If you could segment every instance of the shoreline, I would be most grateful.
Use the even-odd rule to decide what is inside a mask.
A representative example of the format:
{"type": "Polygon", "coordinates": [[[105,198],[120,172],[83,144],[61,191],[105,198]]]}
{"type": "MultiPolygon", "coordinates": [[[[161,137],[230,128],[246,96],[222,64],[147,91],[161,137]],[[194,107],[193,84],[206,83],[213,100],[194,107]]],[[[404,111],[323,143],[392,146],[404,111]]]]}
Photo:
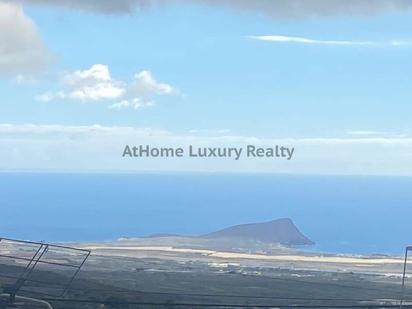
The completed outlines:
{"type": "MultiPolygon", "coordinates": [[[[305,262],[322,263],[351,264],[362,264],[366,265],[371,264],[375,265],[384,264],[403,264],[403,261],[401,257],[381,257],[361,255],[357,256],[352,255],[332,254],[328,255],[319,253],[320,254],[305,255],[303,251],[295,254],[281,254],[277,255],[269,254],[250,253],[223,251],[188,248],[180,248],[172,246],[123,246],[83,245],[81,248],[97,252],[111,251],[116,252],[125,251],[130,253],[143,251],[152,252],[166,252],[188,254],[198,254],[213,258],[232,259],[247,259],[256,260],[279,261],[305,262]]],[[[115,254],[107,254],[110,255],[117,255],[115,254]]]]}

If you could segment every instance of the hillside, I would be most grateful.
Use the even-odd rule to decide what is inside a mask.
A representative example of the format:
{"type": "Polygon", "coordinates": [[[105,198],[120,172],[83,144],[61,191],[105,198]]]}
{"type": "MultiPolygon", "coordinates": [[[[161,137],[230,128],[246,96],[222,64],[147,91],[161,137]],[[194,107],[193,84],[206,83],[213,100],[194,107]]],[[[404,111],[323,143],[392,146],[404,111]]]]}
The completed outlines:
{"type": "Polygon", "coordinates": [[[291,219],[287,218],[279,219],[261,223],[243,224],[230,227],[201,236],[207,238],[236,238],[247,239],[270,243],[279,243],[285,245],[310,245],[314,244],[313,242],[300,232],[291,219]]]}

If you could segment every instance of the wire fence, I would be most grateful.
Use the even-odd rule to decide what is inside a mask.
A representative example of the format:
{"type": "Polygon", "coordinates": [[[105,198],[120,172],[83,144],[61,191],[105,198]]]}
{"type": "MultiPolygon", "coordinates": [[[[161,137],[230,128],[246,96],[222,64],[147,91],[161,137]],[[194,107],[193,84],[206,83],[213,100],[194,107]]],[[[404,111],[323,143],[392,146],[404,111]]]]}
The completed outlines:
{"type": "Polygon", "coordinates": [[[40,289],[39,282],[34,286],[27,285],[28,282],[32,282],[38,273],[43,271],[54,272],[63,269],[65,273],[70,275],[65,276],[66,281],[62,282],[53,281],[53,285],[61,288],[57,290],[60,293],[48,295],[55,297],[63,297],[87,259],[90,255],[90,251],[66,246],[29,241],[6,238],[0,238],[0,260],[2,265],[8,266],[8,271],[15,275],[8,273],[1,273],[0,277],[8,279],[2,285],[3,292],[9,296],[8,303],[15,303],[19,291],[26,290],[31,287],[33,290],[28,292],[36,292],[40,289]]]}

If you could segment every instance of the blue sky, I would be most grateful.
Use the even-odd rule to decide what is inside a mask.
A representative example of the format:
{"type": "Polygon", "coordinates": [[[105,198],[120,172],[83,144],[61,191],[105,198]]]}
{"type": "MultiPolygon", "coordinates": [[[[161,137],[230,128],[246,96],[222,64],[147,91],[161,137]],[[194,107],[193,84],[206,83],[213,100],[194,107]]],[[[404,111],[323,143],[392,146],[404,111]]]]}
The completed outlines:
{"type": "MultiPolygon", "coordinates": [[[[0,89],[2,96],[0,107],[0,124],[13,125],[15,129],[26,124],[38,125],[87,126],[149,128],[153,130],[164,130],[180,136],[192,135],[198,132],[270,139],[309,139],[313,138],[358,139],[383,139],[390,142],[401,137],[401,144],[410,143],[412,109],[410,83],[412,40],[412,10],[382,11],[375,15],[361,14],[332,14],[328,16],[297,17],[273,16],[254,10],[194,4],[176,4],[168,6],[156,6],[123,14],[110,14],[49,6],[31,5],[22,6],[24,18],[32,20],[46,52],[46,63],[41,69],[1,74],[0,89]],[[124,95],[108,98],[80,99],[71,95],[81,83],[77,80],[70,87],[65,80],[76,78],[96,64],[105,65],[109,71],[111,86],[119,88],[124,95]],[[140,88],[133,90],[133,75],[148,71],[156,84],[145,95],[141,95],[145,80],[138,80],[140,88]],[[271,41],[251,37],[270,36],[271,41]],[[137,109],[133,102],[140,101],[137,109]],[[287,41],[280,41],[279,36],[287,41]]],[[[411,161],[409,149],[400,151],[402,156],[393,159],[406,163],[411,161]]],[[[372,155],[371,150],[362,150],[365,160],[372,155]]],[[[400,174],[401,166],[397,166],[388,173],[400,174]]],[[[48,166],[34,161],[31,168],[48,166]]],[[[4,138],[10,140],[9,130],[4,138]]],[[[394,146],[393,152],[400,150],[398,146],[394,146]]],[[[379,169],[378,174],[387,172],[379,169]]],[[[66,163],[57,166],[62,168],[66,163]]]]}

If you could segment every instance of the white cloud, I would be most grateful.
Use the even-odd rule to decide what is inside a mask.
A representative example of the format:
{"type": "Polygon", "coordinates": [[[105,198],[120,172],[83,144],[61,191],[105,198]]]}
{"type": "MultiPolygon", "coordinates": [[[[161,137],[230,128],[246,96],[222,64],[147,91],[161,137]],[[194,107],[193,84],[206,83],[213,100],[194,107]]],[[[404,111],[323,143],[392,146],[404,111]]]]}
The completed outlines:
{"type": "Polygon", "coordinates": [[[123,100],[117,103],[115,103],[109,106],[110,109],[118,109],[118,110],[126,108],[131,108],[136,110],[145,107],[150,107],[155,106],[155,102],[151,101],[143,101],[143,100],[139,98],[136,98],[128,100],[123,100]]]}
{"type": "Polygon", "coordinates": [[[100,64],[95,64],[90,69],[84,70],[80,70],[67,74],[63,78],[63,84],[70,90],[62,96],[70,99],[84,101],[94,101],[108,99],[116,99],[121,97],[124,93],[123,83],[112,79],[110,73],[108,66],[100,64]]]}
{"type": "Polygon", "coordinates": [[[155,134],[161,136],[169,135],[169,132],[164,130],[155,130],[147,128],[139,128],[127,126],[104,126],[97,124],[80,126],[82,125],[49,125],[27,124],[14,124],[0,123],[0,138],[7,138],[11,136],[37,136],[59,134],[76,134],[78,133],[92,135],[120,135],[122,134],[151,135],[155,134]]]}
{"type": "Polygon", "coordinates": [[[131,108],[136,110],[145,107],[151,107],[156,105],[156,102],[152,99],[156,96],[167,95],[176,95],[180,92],[171,85],[164,83],[158,82],[150,71],[145,70],[141,72],[136,74],[135,73],[133,81],[126,87],[125,93],[122,100],[109,106],[109,108],[114,109],[118,109],[131,108]]]}
{"type": "Polygon", "coordinates": [[[170,85],[156,81],[156,80],[150,71],[145,70],[134,75],[134,80],[130,86],[128,90],[129,96],[142,96],[146,97],[156,95],[167,95],[176,94],[177,90],[170,85]]]}
{"type": "Polygon", "coordinates": [[[304,145],[365,145],[378,145],[382,146],[387,145],[412,146],[412,138],[408,137],[370,137],[366,138],[313,138],[291,139],[287,140],[291,143],[294,143],[304,145]]]}
{"type": "Polygon", "coordinates": [[[36,26],[32,20],[25,15],[21,5],[15,3],[0,1],[0,76],[7,77],[18,77],[19,80],[22,80],[23,76],[38,73],[45,66],[48,61],[47,57],[50,56],[39,34],[36,26]]]}
{"type": "Polygon", "coordinates": [[[156,80],[150,71],[145,70],[139,73],[135,74],[133,81],[129,83],[125,81],[117,80],[113,79],[108,66],[101,64],[94,64],[91,68],[84,70],[78,70],[64,75],[62,79],[62,84],[64,89],[55,93],[47,92],[39,95],[34,98],[38,101],[45,102],[62,99],[85,102],[96,101],[107,101],[112,102],[109,108],[114,109],[122,109],[127,108],[138,109],[142,107],[150,107],[155,105],[154,97],[161,95],[175,95],[179,93],[174,87],[168,84],[159,82],[156,80]]]}
{"type": "Polygon", "coordinates": [[[50,92],[44,93],[35,97],[36,101],[47,102],[59,99],[67,99],[83,101],[83,102],[90,101],[96,101],[108,99],[116,99],[121,97],[125,91],[123,83],[116,81],[111,78],[109,70],[106,65],[96,64],[89,69],[77,71],[65,74],[62,79],[62,84],[65,89],[54,93],[50,92]]]}
{"type": "MultiPolygon", "coordinates": [[[[83,126],[51,125],[21,124],[14,124],[0,123],[0,139],[6,137],[10,134],[36,134],[34,135],[42,134],[65,133],[69,134],[74,133],[96,134],[101,133],[112,135],[131,134],[150,133],[149,136],[156,137],[160,132],[160,136],[189,141],[207,142],[248,143],[254,143],[262,145],[267,145],[279,143],[301,145],[335,145],[362,144],[366,145],[370,144],[383,145],[412,145],[412,137],[382,137],[380,136],[374,137],[339,138],[335,137],[314,137],[294,138],[290,137],[270,138],[262,138],[253,136],[231,135],[227,135],[231,130],[227,129],[217,130],[193,129],[188,132],[190,134],[174,134],[165,130],[159,130],[127,126],[105,126],[96,124],[83,126]]],[[[378,134],[378,132],[372,131],[352,131],[361,134],[378,134]]]]}
{"type": "Polygon", "coordinates": [[[268,41],[278,43],[290,43],[307,44],[330,45],[353,45],[366,46],[375,45],[375,42],[365,41],[350,41],[328,40],[317,40],[308,38],[277,35],[269,35],[267,36],[250,36],[250,38],[263,41],[268,41]]]}
{"type": "Polygon", "coordinates": [[[365,130],[350,130],[346,132],[346,134],[354,136],[358,138],[362,137],[364,138],[377,137],[381,137],[388,138],[391,140],[395,140],[393,139],[399,140],[404,138],[408,138],[409,134],[407,132],[401,133],[394,133],[381,131],[365,130]]]}
{"type": "Polygon", "coordinates": [[[300,37],[277,35],[265,35],[263,36],[249,36],[249,38],[257,40],[278,43],[292,43],[297,44],[320,45],[324,45],[347,46],[391,46],[395,47],[408,46],[412,45],[412,42],[406,41],[392,41],[386,42],[364,41],[337,40],[323,40],[313,39],[304,37],[300,37]]]}

